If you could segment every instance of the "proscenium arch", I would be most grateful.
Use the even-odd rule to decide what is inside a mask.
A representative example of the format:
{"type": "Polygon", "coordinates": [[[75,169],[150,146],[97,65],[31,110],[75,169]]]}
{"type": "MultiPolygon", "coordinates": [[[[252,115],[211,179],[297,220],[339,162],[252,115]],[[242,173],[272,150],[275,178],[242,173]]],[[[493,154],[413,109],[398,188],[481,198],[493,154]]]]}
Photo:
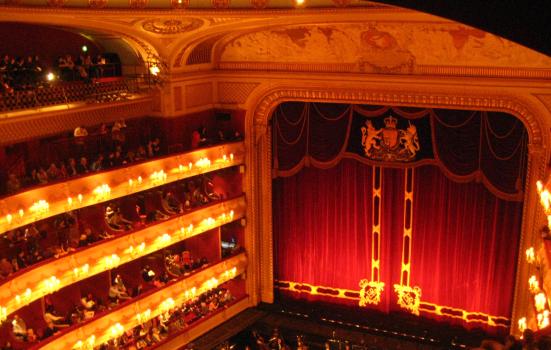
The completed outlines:
{"type": "Polygon", "coordinates": [[[529,147],[521,231],[517,257],[513,304],[511,319],[511,333],[517,334],[516,324],[518,319],[526,315],[529,304],[530,295],[525,283],[528,278],[528,266],[524,262],[524,251],[536,242],[539,236],[538,228],[545,219],[539,206],[539,199],[535,189],[535,183],[546,175],[546,165],[549,158],[549,136],[546,132],[546,115],[533,104],[529,98],[506,93],[498,94],[465,94],[461,86],[456,86],[457,93],[443,93],[435,86],[424,92],[416,92],[393,87],[380,90],[373,88],[354,88],[344,89],[336,87],[292,87],[283,84],[278,87],[271,86],[250,96],[246,119],[247,149],[254,150],[247,155],[247,164],[253,171],[247,172],[246,185],[251,191],[252,205],[248,206],[248,217],[254,218],[246,228],[257,233],[256,241],[250,243],[257,248],[252,258],[258,261],[259,270],[254,272],[260,285],[260,293],[257,297],[266,302],[273,302],[273,238],[272,215],[272,144],[269,119],[277,106],[282,103],[294,101],[405,106],[427,108],[439,108],[504,112],[512,115],[521,120],[528,133],[529,147]]]}

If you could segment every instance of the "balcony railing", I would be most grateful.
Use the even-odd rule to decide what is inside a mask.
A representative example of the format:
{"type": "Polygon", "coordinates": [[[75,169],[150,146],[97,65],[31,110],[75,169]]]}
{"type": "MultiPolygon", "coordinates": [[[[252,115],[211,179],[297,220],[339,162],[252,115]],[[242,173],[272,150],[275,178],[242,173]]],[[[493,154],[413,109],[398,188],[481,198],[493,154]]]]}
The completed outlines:
{"type": "Polygon", "coordinates": [[[174,244],[244,217],[246,209],[245,198],[241,197],[214,204],[187,214],[182,215],[158,224],[104,241],[60,258],[46,261],[20,275],[16,275],[0,285],[0,307],[5,308],[7,316],[19,309],[44,296],[62,288],[170,246],[174,244]],[[56,280],[55,290],[51,290],[50,286],[47,281],[56,280]]]}
{"type": "Polygon", "coordinates": [[[133,94],[139,93],[144,85],[139,78],[119,77],[106,80],[102,80],[91,82],[65,82],[39,87],[29,90],[17,91],[0,95],[0,112],[5,112],[43,107],[77,102],[96,103],[119,101],[123,101],[133,94]]]}

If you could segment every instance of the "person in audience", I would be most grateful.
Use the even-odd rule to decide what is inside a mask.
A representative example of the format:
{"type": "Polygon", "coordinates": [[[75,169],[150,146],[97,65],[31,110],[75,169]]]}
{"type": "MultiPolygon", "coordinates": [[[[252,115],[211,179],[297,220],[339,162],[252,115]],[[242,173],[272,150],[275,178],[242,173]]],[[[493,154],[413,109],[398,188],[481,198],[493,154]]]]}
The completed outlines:
{"type": "Polygon", "coordinates": [[[29,328],[27,329],[26,340],[28,342],[33,343],[38,341],[38,338],[33,328],[29,328]]]}
{"type": "Polygon", "coordinates": [[[80,174],[84,174],[89,172],[88,162],[87,158],[83,156],[84,157],[81,157],[79,162],[77,166],[77,172],[80,174]]]}
{"type": "Polygon", "coordinates": [[[106,223],[114,230],[128,230],[132,228],[132,221],[125,219],[120,212],[120,208],[117,207],[112,203],[106,207],[105,216],[106,223]]]}
{"type": "Polygon", "coordinates": [[[2,257],[2,258],[0,261],[0,278],[4,279],[11,275],[14,271],[14,269],[12,265],[8,260],[6,257],[2,257]]]}
{"type": "Polygon", "coordinates": [[[40,167],[38,171],[36,177],[37,175],[38,184],[42,185],[48,183],[48,175],[44,168],[40,167]]]}
{"type": "Polygon", "coordinates": [[[161,203],[162,207],[163,210],[169,214],[175,214],[182,213],[183,211],[183,206],[173,194],[171,191],[166,191],[163,195],[161,203]]]}
{"type": "Polygon", "coordinates": [[[49,179],[54,180],[59,179],[60,177],[60,172],[55,163],[51,163],[47,171],[48,177],[49,179]]]}
{"type": "Polygon", "coordinates": [[[206,128],[202,126],[196,130],[192,132],[191,139],[191,148],[193,149],[206,145],[207,141],[206,134],[206,128]]]}
{"type": "Polygon", "coordinates": [[[156,274],[155,273],[149,266],[150,265],[146,265],[141,271],[142,279],[146,282],[150,282],[154,279],[156,274]]]}
{"type": "Polygon", "coordinates": [[[22,341],[26,340],[27,336],[27,326],[24,320],[17,314],[15,314],[13,319],[12,322],[12,331],[15,338],[22,341]]]}
{"type": "Polygon", "coordinates": [[[68,325],[65,321],[65,318],[61,316],[57,315],[56,311],[51,303],[50,302],[47,306],[46,304],[46,309],[44,313],[44,318],[47,323],[50,322],[55,326],[53,327],[61,328],[68,327],[68,325]]]}
{"type": "Polygon", "coordinates": [[[98,158],[92,163],[91,170],[95,172],[103,170],[104,164],[104,158],[103,154],[99,153],[98,158]]]}
{"type": "Polygon", "coordinates": [[[69,158],[67,168],[67,174],[69,177],[76,176],[78,173],[76,161],[74,158],[69,158]]]}
{"type": "Polygon", "coordinates": [[[21,183],[20,181],[14,173],[9,173],[8,178],[7,184],[6,185],[7,193],[11,194],[19,191],[21,187],[21,183]]]}
{"type": "Polygon", "coordinates": [[[124,284],[120,275],[116,275],[109,289],[109,296],[110,300],[115,302],[116,304],[120,299],[126,300],[130,299],[130,297],[124,284]]]}
{"type": "Polygon", "coordinates": [[[68,172],[65,163],[62,161],[59,162],[59,168],[58,166],[59,172],[59,179],[63,179],[67,178],[68,174],[68,172]]]}
{"type": "Polygon", "coordinates": [[[83,126],[77,126],[74,131],[74,136],[75,138],[84,137],[88,136],[88,132],[86,128],[83,126]]]}
{"type": "Polygon", "coordinates": [[[46,327],[43,332],[42,339],[43,340],[54,335],[57,331],[57,330],[52,321],[46,321],[46,327]]]}

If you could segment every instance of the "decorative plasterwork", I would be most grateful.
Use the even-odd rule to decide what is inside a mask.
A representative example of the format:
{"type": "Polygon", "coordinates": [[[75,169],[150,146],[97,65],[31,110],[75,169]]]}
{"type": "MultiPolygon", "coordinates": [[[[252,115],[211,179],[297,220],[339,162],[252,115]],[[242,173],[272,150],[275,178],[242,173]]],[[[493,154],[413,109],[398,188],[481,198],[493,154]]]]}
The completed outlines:
{"type": "Polygon", "coordinates": [[[203,21],[197,18],[173,18],[167,19],[157,18],[155,19],[146,20],[142,24],[142,28],[147,31],[153,33],[158,34],[162,34],[166,35],[175,34],[192,31],[199,28],[203,25],[203,21]]]}
{"type": "Polygon", "coordinates": [[[531,145],[542,145],[542,130],[537,120],[527,107],[514,98],[506,96],[451,94],[427,94],[399,91],[390,91],[355,89],[314,89],[290,89],[274,90],[267,94],[257,105],[254,117],[254,124],[260,126],[265,125],[273,109],[280,103],[286,101],[313,101],[355,103],[368,103],[388,105],[398,105],[443,108],[463,108],[483,110],[503,111],[517,116],[526,125],[531,145]]]}
{"type": "Polygon", "coordinates": [[[225,104],[236,104],[245,103],[247,99],[251,93],[260,83],[233,82],[218,82],[218,102],[225,104]]]}
{"type": "Polygon", "coordinates": [[[304,71],[365,72],[379,73],[420,74],[434,73],[453,74],[464,67],[471,69],[470,73],[485,76],[489,70],[490,76],[495,75],[504,76],[521,70],[528,70],[527,77],[544,77],[551,76],[551,58],[491,34],[456,23],[446,22],[423,22],[393,21],[389,20],[351,23],[299,24],[257,29],[240,34],[222,45],[219,51],[218,61],[221,69],[242,69],[246,66],[252,69],[259,69],[304,71]]]}

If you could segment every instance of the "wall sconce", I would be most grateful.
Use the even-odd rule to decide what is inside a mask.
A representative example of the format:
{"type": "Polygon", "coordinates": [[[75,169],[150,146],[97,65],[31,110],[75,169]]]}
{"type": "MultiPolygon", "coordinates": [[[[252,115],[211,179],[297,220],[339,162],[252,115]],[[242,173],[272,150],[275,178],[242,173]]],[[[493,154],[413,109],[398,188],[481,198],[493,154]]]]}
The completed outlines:
{"type": "Polygon", "coordinates": [[[537,320],[538,328],[541,329],[545,328],[545,327],[549,326],[550,322],[549,317],[549,312],[548,310],[544,310],[543,312],[537,314],[537,320]]]}
{"type": "Polygon", "coordinates": [[[118,266],[120,262],[120,258],[118,255],[114,254],[110,255],[112,256],[108,256],[104,258],[105,264],[105,265],[108,269],[112,269],[118,266]]]}
{"type": "Polygon", "coordinates": [[[111,193],[111,188],[106,184],[102,184],[94,189],[93,192],[97,200],[100,201],[106,200],[110,197],[111,193]]]}
{"type": "Polygon", "coordinates": [[[540,292],[534,296],[535,306],[537,311],[540,312],[544,310],[546,306],[547,299],[545,293],[541,292],[540,292]]]}
{"type": "Polygon", "coordinates": [[[83,199],[83,195],[82,194],[78,194],[77,197],[80,204],[82,204],[83,199]]]}
{"type": "Polygon", "coordinates": [[[75,268],[73,269],[73,273],[75,278],[79,278],[89,273],[89,264],[84,264],[79,268],[75,268]]]}
{"type": "Polygon", "coordinates": [[[124,327],[119,323],[117,323],[111,327],[109,331],[111,338],[117,338],[123,335],[124,333],[124,327]]]}
{"type": "Polygon", "coordinates": [[[160,312],[164,314],[165,313],[169,311],[175,307],[175,301],[171,298],[169,297],[160,304],[159,307],[160,312]]]}
{"type": "Polygon", "coordinates": [[[201,158],[194,164],[198,167],[203,168],[207,168],[211,166],[211,162],[209,158],[205,157],[206,158],[201,158]]]}
{"type": "Polygon", "coordinates": [[[539,286],[539,282],[534,274],[529,279],[529,289],[532,294],[535,294],[539,292],[540,290],[539,286]]]}
{"type": "Polygon", "coordinates": [[[19,305],[23,303],[25,304],[29,302],[31,298],[31,294],[32,294],[30,287],[29,289],[28,287],[22,295],[16,295],[15,298],[16,304],[19,305]]]}
{"type": "Polygon", "coordinates": [[[20,218],[21,219],[22,219],[24,215],[24,211],[23,209],[19,209],[18,213],[20,218]]]}
{"type": "Polygon", "coordinates": [[[6,221],[8,225],[11,225],[13,218],[11,214],[7,214],[6,217],[6,221]]]}
{"type": "Polygon", "coordinates": [[[7,308],[5,307],[0,307],[0,325],[7,320],[7,308]]]}
{"type": "Polygon", "coordinates": [[[159,170],[161,171],[154,172],[150,175],[150,179],[153,185],[157,185],[164,184],[167,180],[167,174],[163,171],[165,170],[159,170]]]}
{"type": "Polygon", "coordinates": [[[534,247],[531,247],[526,250],[526,259],[527,263],[532,264],[536,261],[535,252],[535,251],[534,247]]]}
{"type": "Polygon", "coordinates": [[[158,243],[162,246],[168,245],[171,241],[172,237],[167,233],[164,233],[164,234],[158,237],[157,239],[158,243]]]}
{"type": "Polygon", "coordinates": [[[54,276],[51,276],[51,277],[43,281],[44,288],[45,288],[49,295],[59,290],[60,286],[60,280],[54,276]]]}
{"type": "Polygon", "coordinates": [[[33,205],[29,208],[30,212],[40,217],[45,214],[49,211],[49,203],[45,200],[42,199],[38,201],[32,204],[33,205]]]}
{"type": "Polygon", "coordinates": [[[141,313],[138,313],[136,316],[137,322],[140,324],[147,322],[151,317],[151,311],[152,310],[148,309],[147,310],[141,313]]]}

